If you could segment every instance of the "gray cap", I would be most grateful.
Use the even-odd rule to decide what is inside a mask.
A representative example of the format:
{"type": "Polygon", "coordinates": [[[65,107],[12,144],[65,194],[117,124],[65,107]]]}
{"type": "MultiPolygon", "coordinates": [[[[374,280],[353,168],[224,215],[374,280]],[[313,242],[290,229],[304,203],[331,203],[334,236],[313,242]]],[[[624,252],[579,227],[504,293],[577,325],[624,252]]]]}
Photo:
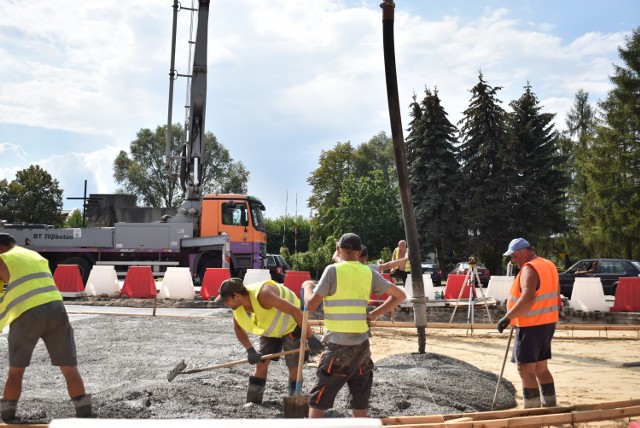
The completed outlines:
{"type": "Polygon", "coordinates": [[[362,245],[361,238],[357,235],[353,233],[345,233],[340,239],[338,244],[341,249],[352,250],[360,250],[362,245]]]}

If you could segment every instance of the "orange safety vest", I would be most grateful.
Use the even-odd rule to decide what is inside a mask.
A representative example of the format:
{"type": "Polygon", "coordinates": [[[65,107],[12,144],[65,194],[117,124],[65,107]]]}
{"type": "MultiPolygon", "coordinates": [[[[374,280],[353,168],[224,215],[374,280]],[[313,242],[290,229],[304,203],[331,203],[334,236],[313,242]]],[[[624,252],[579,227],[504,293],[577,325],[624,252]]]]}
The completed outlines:
{"type": "MultiPolygon", "coordinates": [[[[523,267],[528,265],[535,269],[538,275],[540,285],[535,294],[535,300],[533,305],[525,315],[514,318],[511,323],[519,327],[524,327],[548,324],[558,322],[559,318],[558,313],[558,301],[559,277],[555,265],[550,261],[541,257],[536,257],[523,265],[523,267]]],[[[520,276],[522,271],[522,268],[514,280],[510,290],[510,296],[507,302],[507,311],[512,308],[521,296],[520,276]]]]}

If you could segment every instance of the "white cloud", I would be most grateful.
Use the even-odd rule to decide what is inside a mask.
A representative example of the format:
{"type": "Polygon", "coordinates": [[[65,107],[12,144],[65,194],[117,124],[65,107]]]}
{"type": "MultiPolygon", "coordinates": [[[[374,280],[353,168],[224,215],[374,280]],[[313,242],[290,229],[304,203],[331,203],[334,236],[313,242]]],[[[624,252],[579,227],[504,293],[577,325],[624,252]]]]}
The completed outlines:
{"type": "Polygon", "coordinates": [[[26,159],[26,154],[22,148],[18,145],[7,143],[0,143],[0,153],[3,157],[6,164],[6,158],[11,156],[15,156],[19,160],[24,162],[26,159]]]}
{"type": "MultiPolygon", "coordinates": [[[[252,173],[249,191],[260,190],[265,204],[280,207],[284,186],[300,186],[299,199],[308,196],[307,178],[315,167],[321,149],[329,149],[338,141],[362,142],[389,128],[383,61],[381,12],[378,3],[322,0],[218,0],[210,5],[207,127],[252,173]],[[286,168],[293,159],[296,168],[286,168]]],[[[61,182],[80,190],[85,177],[91,178],[94,192],[113,192],[112,163],[119,149],[126,149],[140,127],[154,128],[166,119],[172,9],[169,1],[132,0],[125,5],[109,1],[35,0],[27,2],[0,2],[0,122],[81,133],[102,136],[100,149],[93,153],[68,153],[62,145],[52,159],[40,159],[61,182]]],[[[610,87],[611,64],[617,61],[617,47],[623,43],[626,32],[586,31],[573,39],[559,36],[556,25],[533,20],[514,7],[486,8],[477,16],[465,15],[464,4],[439,16],[410,14],[397,3],[395,17],[395,42],[398,80],[404,128],[409,124],[408,107],[414,91],[421,100],[425,86],[436,88],[453,124],[461,118],[481,69],[488,84],[505,88],[498,95],[505,105],[520,96],[528,80],[547,111],[556,113],[559,127],[577,89],[590,91],[592,101],[603,98],[610,87]]],[[[179,14],[176,67],[180,73],[187,73],[187,37],[190,15],[185,9],[179,14]]],[[[183,121],[185,79],[179,78],[175,85],[174,121],[183,121]]],[[[17,171],[36,161],[16,146],[2,146],[4,151],[16,157],[17,171]]],[[[31,148],[21,141],[12,138],[11,143],[31,148]]],[[[407,3],[419,10],[419,1],[407,3]]],[[[267,215],[284,214],[277,210],[267,215]]]]}

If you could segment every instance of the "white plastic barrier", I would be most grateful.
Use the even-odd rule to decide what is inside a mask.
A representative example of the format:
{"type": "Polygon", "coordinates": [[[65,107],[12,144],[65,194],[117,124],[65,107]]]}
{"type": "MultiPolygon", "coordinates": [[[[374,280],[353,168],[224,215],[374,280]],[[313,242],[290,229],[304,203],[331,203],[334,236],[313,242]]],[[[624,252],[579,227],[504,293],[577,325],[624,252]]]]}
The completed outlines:
{"type": "Polygon", "coordinates": [[[96,296],[104,295],[111,296],[119,295],[120,291],[120,288],[116,271],[114,266],[110,265],[94,265],[90,273],[85,288],[85,292],[87,295],[96,296]]]}
{"type": "Polygon", "coordinates": [[[504,302],[508,299],[509,295],[510,288],[515,278],[514,276],[491,276],[488,286],[485,293],[488,297],[493,297],[497,301],[504,302]]]}
{"type": "Polygon", "coordinates": [[[569,306],[575,310],[580,310],[586,312],[593,312],[598,311],[605,312],[609,312],[609,307],[606,302],[600,278],[596,278],[590,277],[584,278],[576,277],[573,287],[571,298],[569,301],[569,306]]]}
{"type": "Polygon", "coordinates": [[[169,299],[178,300],[182,299],[187,300],[193,300],[195,296],[195,291],[193,282],[190,271],[188,267],[168,267],[164,275],[158,296],[158,299],[169,299]]]}
{"type": "Polygon", "coordinates": [[[271,280],[271,275],[269,269],[248,269],[245,275],[243,283],[244,285],[271,280]]]}
{"type": "MultiPolygon", "coordinates": [[[[423,275],[424,296],[432,301],[435,300],[435,292],[430,272],[423,275]]],[[[402,301],[401,307],[411,307],[414,305],[410,300],[414,297],[413,292],[413,287],[410,273],[405,281],[404,290],[407,298],[403,303],[402,301]]]]}
{"type": "Polygon", "coordinates": [[[173,428],[184,425],[190,428],[261,428],[273,427],[284,428],[382,428],[382,423],[381,419],[365,418],[335,418],[313,419],[194,419],[187,420],[183,419],[85,419],[72,418],[68,419],[54,419],[49,424],[49,428],[173,428]]]}

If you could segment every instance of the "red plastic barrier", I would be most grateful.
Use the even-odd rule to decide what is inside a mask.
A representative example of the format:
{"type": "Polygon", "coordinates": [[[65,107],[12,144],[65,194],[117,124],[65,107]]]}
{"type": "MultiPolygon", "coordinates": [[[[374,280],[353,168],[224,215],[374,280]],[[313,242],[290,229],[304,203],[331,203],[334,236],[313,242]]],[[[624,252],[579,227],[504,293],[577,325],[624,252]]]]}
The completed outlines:
{"type": "MultiPolygon", "coordinates": [[[[380,295],[379,294],[371,293],[370,296],[369,306],[378,306],[386,301],[386,300],[389,296],[387,293],[380,295]]],[[[392,283],[393,284],[395,284],[389,273],[382,273],[381,275],[388,281],[392,283]]]]}
{"type": "Polygon", "coordinates": [[[53,276],[54,281],[56,286],[60,292],[84,292],[84,285],[80,271],[79,266],[74,264],[70,265],[61,264],[57,266],[53,276]]]}
{"type": "Polygon", "coordinates": [[[223,282],[231,277],[230,272],[228,268],[207,268],[201,284],[200,295],[203,300],[209,300],[218,296],[220,286],[223,282]]]}
{"type": "MultiPolygon", "coordinates": [[[[461,298],[469,299],[469,293],[472,287],[463,284],[466,277],[466,275],[461,275],[449,274],[447,280],[446,285],[444,291],[443,299],[455,299],[457,300],[460,294],[461,287],[465,286],[461,298]]],[[[476,295],[474,289],[474,298],[476,295]]]]}
{"type": "Polygon", "coordinates": [[[640,312],[640,277],[621,277],[618,284],[613,307],[609,309],[612,312],[640,312]]]}
{"type": "Polygon", "coordinates": [[[156,296],[157,292],[152,271],[150,266],[129,266],[120,295],[125,295],[132,298],[153,298],[156,296]]]}
{"type": "Polygon", "coordinates": [[[302,284],[306,281],[311,280],[310,272],[306,271],[287,271],[285,277],[283,285],[291,290],[300,298],[302,284]]]}

